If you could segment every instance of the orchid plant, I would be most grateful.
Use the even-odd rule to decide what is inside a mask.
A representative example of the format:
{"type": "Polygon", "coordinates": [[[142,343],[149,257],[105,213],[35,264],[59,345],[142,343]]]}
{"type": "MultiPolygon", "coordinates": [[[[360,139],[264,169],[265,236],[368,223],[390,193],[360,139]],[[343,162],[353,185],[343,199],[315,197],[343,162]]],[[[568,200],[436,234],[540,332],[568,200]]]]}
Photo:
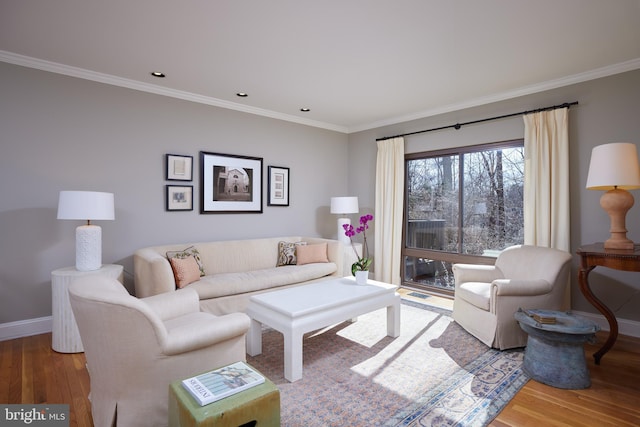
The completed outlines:
{"type": "Polygon", "coordinates": [[[358,262],[353,263],[351,267],[351,271],[354,276],[356,271],[368,271],[373,259],[369,257],[369,253],[366,234],[366,231],[369,227],[369,222],[373,220],[373,215],[369,214],[360,217],[359,221],[360,225],[355,229],[351,224],[344,224],[343,227],[345,231],[345,235],[349,238],[358,262]],[[354,235],[362,233],[363,239],[363,252],[362,257],[359,255],[354,245],[353,239],[354,235]]]}

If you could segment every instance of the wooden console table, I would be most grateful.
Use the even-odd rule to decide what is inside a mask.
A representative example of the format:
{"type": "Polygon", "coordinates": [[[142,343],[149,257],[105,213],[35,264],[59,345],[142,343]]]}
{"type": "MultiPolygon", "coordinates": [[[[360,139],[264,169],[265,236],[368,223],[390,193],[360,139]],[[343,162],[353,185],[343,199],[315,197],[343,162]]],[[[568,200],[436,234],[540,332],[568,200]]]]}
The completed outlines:
{"type": "Polygon", "coordinates": [[[640,245],[636,245],[633,250],[605,250],[603,243],[595,243],[580,247],[577,252],[580,257],[580,266],[578,278],[581,291],[587,300],[604,315],[609,324],[610,330],[609,336],[604,344],[594,355],[595,363],[599,365],[601,357],[613,347],[618,335],[618,322],[613,312],[601,301],[594,295],[589,286],[588,277],[589,273],[597,266],[602,266],[618,270],[640,272],[640,245]]]}

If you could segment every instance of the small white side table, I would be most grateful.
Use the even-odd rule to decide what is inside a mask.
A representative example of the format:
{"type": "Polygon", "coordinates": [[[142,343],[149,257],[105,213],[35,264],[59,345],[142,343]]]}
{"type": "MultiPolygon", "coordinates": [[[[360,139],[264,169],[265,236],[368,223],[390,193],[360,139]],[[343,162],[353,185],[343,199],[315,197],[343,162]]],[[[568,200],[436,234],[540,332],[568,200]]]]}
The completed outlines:
{"type": "Polygon", "coordinates": [[[123,266],[119,265],[103,265],[100,269],[91,271],[79,271],[72,267],[68,267],[55,270],[51,273],[52,279],[52,349],[61,353],[76,353],[84,351],[78,329],[70,304],[68,289],[71,283],[77,278],[92,275],[103,275],[123,282],[123,266]]]}

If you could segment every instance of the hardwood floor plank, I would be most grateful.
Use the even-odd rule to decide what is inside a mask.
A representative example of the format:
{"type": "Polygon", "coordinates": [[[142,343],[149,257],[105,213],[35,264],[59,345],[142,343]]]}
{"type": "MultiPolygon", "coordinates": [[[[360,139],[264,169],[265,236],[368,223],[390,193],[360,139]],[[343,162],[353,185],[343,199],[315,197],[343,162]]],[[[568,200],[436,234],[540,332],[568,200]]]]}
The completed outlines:
{"type": "Polygon", "coordinates": [[[32,359],[33,364],[31,369],[33,374],[32,383],[34,403],[38,404],[47,402],[47,379],[45,375],[46,366],[50,363],[49,358],[49,343],[43,335],[34,336],[35,342],[35,353],[32,359]]]}
{"type": "Polygon", "coordinates": [[[22,362],[23,342],[21,338],[17,340],[12,340],[12,351],[9,376],[10,377],[9,394],[9,398],[7,403],[22,403],[22,362]]]}

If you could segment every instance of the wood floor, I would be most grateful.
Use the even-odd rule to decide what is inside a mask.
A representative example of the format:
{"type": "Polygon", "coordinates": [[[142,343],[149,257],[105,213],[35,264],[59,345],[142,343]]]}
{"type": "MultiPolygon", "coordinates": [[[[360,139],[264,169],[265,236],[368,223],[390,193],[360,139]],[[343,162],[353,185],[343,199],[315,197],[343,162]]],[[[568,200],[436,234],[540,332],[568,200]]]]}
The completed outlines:
{"type": "MultiPolygon", "coordinates": [[[[530,380],[490,425],[494,427],[522,426],[640,426],[640,339],[621,336],[611,351],[604,356],[599,367],[594,364],[591,355],[599,346],[587,345],[586,350],[593,386],[584,390],[560,390],[530,380]]],[[[92,426],[88,397],[89,389],[89,378],[85,366],[84,353],[72,354],[61,354],[51,350],[51,333],[0,342],[0,403],[70,403],[70,426],[92,426]]],[[[598,338],[602,343],[607,336],[599,333],[598,338]]]]}

